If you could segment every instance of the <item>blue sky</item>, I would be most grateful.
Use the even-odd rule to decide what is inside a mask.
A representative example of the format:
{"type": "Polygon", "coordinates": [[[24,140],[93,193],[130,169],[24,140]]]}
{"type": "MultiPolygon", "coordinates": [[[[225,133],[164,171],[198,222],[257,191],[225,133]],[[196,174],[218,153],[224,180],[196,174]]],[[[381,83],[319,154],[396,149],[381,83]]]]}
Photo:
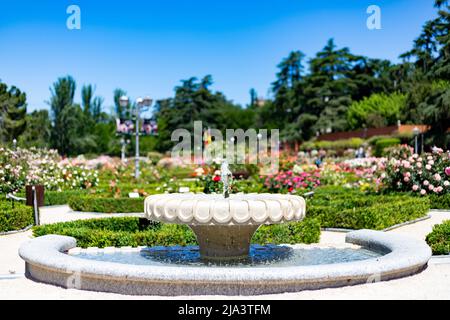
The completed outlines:
{"type": "Polygon", "coordinates": [[[10,85],[16,85],[27,93],[29,110],[48,108],[45,102],[50,96],[49,88],[58,77],[70,74],[77,80],[78,88],[76,100],[80,100],[80,89],[83,84],[91,83],[97,86],[96,93],[105,98],[105,111],[112,105],[112,91],[118,87],[127,90],[130,96],[149,95],[157,99],[171,96],[179,80],[211,74],[214,79],[214,89],[222,91],[230,99],[243,105],[249,102],[249,89],[254,87],[261,96],[267,97],[270,84],[275,78],[276,66],[291,50],[302,50],[310,58],[323,47],[328,39],[333,37],[339,47],[348,46],[353,53],[397,61],[397,56],[411,48],[412,42],[418,35],[424,22],[436,16],[432,0],[225,0],[218,1],[158,0],[139,1],[75,0],[42,0],[36,1],[2,0],[0,6],[0,79],[10,85]],[[380,6],[382,13],[382,30],[367,30],[367,7],[373,4],[380,6]],[[77,4],[81,9],[81,30],[67,30],[67,6],[77,4]]]}

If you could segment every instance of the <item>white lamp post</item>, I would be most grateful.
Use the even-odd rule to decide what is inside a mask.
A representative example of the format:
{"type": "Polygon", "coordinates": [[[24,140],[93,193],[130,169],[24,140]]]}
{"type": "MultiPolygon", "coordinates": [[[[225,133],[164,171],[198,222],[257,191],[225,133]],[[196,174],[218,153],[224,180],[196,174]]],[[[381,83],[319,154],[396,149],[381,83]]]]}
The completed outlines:
{"type": "MultiPolygon", "coordinates": [[[[136,99],[135,110],[135,137],[136,141],[135,146],[135,177],[137,180],[140,176],[139,161],[140,154],[139,149],[139,132],[140,114],[144,107],[151,107],[153,100],[148,96],[144,98],[140,98],[136,99]]],[[[121,106],[126,108],[129,104],[129,98],[123,95],[119,100],[121,106]]]]}

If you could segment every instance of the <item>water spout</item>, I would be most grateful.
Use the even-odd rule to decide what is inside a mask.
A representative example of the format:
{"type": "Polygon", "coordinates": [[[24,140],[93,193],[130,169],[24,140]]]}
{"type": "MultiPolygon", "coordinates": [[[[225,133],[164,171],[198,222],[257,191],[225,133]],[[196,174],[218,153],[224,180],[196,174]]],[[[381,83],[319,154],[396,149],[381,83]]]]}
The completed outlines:
{"type": "Polygon", "coordinates": [[[223,194],[225,198],[229,198],[230,196],[230,184],[229,180],[231,176],[232,178],[232,172],[230,171],[228,162],[225,159],[222,163],[221,168],[221,179],[223,183],[223,194]]]}

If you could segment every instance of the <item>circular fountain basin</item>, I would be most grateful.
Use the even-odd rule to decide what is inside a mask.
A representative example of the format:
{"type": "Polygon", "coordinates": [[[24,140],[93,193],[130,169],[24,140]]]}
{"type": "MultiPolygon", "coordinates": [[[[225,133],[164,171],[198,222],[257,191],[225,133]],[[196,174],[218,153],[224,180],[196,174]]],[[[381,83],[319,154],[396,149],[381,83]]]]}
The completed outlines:
{"type": "Polygon", "coordinates": [[[305,200],[301,197],[292,195],[270,194],[232,194],[228,199],[221,195],[209,194],[164,194],[149,196],[145,202],[145,214],[148,219],[167,223],[186,224],[195,232],[198,241],[202,258],[206,260],[226,260],[245,259],[249,254],[251,238],[260,226],[266,224],[275,224],[301,220],[305,217],[306,209],[305,200]]]}
{"type": "MultiPolygon", "coordinates": [[[[345,248],[347,249],[332,248],[321,253],[315,247],[301,246],[284,246],[252,247],[252,250],[268,250],[272,255],[277,249],[281,255],[275,254],[279,259],[260,260],[249,263],[241,262],[223,264],[198,260],[198,256],[192,259],[158,260],[153,257],[141,257],[143,252],[151,255],[159,250],[167,252],[168,248],[129,249],[131,255],[134,250],[136,255],[127,256],[132,260],[105,260],[95,256],[96,250],[88,249],[86,254],[73,255],[66,253],[76,247],[76,240],[70,237],[56,236],[46,236],[34,239],[22,245],[18,253],[26,263],[26,276],[37,281],[69,288],[137,295],[251,295],[270,294],[342,286],[381,281],[412,275],[424,269],[431,257],[431,251],[424,241],[419,240],[400,235],[368,230],[360,230],[348,234],[345,241],[363,249],[345,248]],[[289,250],[312,250],[308,258],[301,254],[300,260],[289,258],[289,250]],[[131,259],[148,259],[149,263],[142,263],[131,259]],[[337,258],[330,260],[330,255],[338,253],[337,258]]],[[[177,248],[171,248],[176,258],[177,252],[188,250],[195,252],[198,248],[177,248]]]]}

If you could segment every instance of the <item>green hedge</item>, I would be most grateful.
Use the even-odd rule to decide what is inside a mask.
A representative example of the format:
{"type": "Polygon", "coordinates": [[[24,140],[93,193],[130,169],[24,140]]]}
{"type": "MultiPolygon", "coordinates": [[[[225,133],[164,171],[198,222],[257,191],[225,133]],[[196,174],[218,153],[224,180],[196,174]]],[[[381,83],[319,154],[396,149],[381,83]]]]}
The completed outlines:
{"type": "Polygon", "coordinates": [[[20,230],[26,228],[34,223],[33,212],[32,208],[20,203],[14,203],[14,205],[9,201],[0,201],[0,232],[6,232],[20,230]]]}
{"type": "Polygon", "coordinates": [[[364,144],[364,140],[359,138],[352,138],[348,139],[333,141],[309,141],[302,144],[300,148],[303,151],[307,151],[316,149],[317,150],[321,149],[326,150],[344,151],[348,149],[357,149],[364,144]]]}
{"type": "Polygon", "coordinates": [[[428,198],[424,198],[412,197],[408,195],[376,195],[366,194],[358,191],[341,188],[327,188],[319,188],[312,199],[308,200],[307,207],[307,216],[318,219],[322,227],[330,228],[361,229],[369,229],[382,230],[397,224],[403,223],[423,217],[427,214],[430,208],[430,202],[428,198]]]}
{"type": "Polygon", "coordinates": [[[446,255],[450,254],[450,220],[443,223],[444,224],[437,225],[433,227],[433,231],[426,237],[426,241],[432,250],[434,255],[446,255]]]}
{"type": "Polygon", "coordinates": [[[131,198],[104,198],[93,196],[83,196],[81,197],[70,197],[68,203],[72,210],[76,211],[87,212],[112,213],[137,213],[144,212],[144,198],[138,198],[137,199],[131,198]]]}
{"type": "Polygon", "coordinates": [[[450,195],[448,192],[447,194],[439,195],[429,195],[428,197],[430,201],[431,204],[430,205],[432,209],[439,209],[450,210],[450,195]]]}
{"type": "Polygon", "coordinates": [[[88,191],[84,190],[85,191],[78,190],[76,191],[65,191],[61,192],[51,191],[46,191],[45,194],[45,205],[48,206],[63,205],[67,205],[72,197],[74,198],[78,198],[84,196],[88,194],[88,191]]]}
{"type": "Polygon", "coordinates": [[[401,140],[397,138],[382,138],[384,139],[379,139],[375,144],[374,156],[379,157],[383,156],[384,150],[387,148],[401,144],[401,140]]]}
{"type": "MultiPolygon", "coordinates": [[[[39,226],[33,229],[35,236],[41,236],[49,234],[55,234],[73,237],[77,239],[77,245],[84,248],[89,247],[97,247],[102,248],[107,247],[136,246],[150,246],[195,245],[197,242],[194,234],[189,227],[182,225],[166,224],[158,223],[142,224],[143,219],[128,217],[114,218],[98,219],[61,223],[51,225],[39,226]]],[[[316,220],[310,219],[304,220],[306,221],[281,225],[265,226],[261,227],[256,233],[253,239],[253,243],[266,244],[311,243],[318,242],[320,238],[320,225],[316,220]]]]}

